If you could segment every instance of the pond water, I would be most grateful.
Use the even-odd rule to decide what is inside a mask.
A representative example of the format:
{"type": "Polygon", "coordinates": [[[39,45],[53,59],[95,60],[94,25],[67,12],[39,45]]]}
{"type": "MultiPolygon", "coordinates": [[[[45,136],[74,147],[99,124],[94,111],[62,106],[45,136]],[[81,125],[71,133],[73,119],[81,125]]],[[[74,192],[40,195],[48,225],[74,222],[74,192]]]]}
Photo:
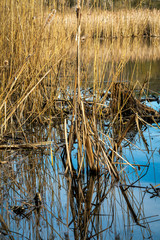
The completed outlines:
{"type": "Polygon", "coordinates": [[[137,133],[132,143],[141,149],[138,149],[134,146],[128,146],[124,148],[122,156],[130,160],[131,163],[142,165],[139,170],[136,166],[136,170],[129,166],[124,165],[124,169],[121,173],[123,180],[122,184],[126,187],[133,182],[137,181],[127,192],[128,199],[138,218],[140,226],[135,223],[132,212],[125,199],[122,191],[119,187],[119,183],[112,181],[107,171],[103,170],[101,176],[82,176],[79,180],[64,176],[64,172],[59,153],[55,154],[54,162],[52,167],[49,147],[40,151],[33,152],[9,151],[9,157],[5,157],[7,153],[3,153],[3,157],[9,161],[7,168],[2,166],[1,169],[1,214],[8,224],[10,231],[8,235],[4,235],[5,231],[1,229],[1,239],[8,239],[10,234],[16,239],[115,239],[159,239],[160,203],[160,197],[151,198],[152,194],[146,192],[147,188],[151,188],[151,183],[154,187],[159,184],[160,163],[159,142],[159,136],[160,130],[149,127],[144,131],[144,135],[151,149],[149,154],[148,154],[137,133]],[[33,208],[35,204],[34,199],[36,192],[40,192],[42,197],[42,206],[39,213],[33,208]],[[24,206],[25,210],[24,214],[17,214],[13,212],[12,206],[24,206]],[[136,180],[141,176],[144,176],[138,181],[136,180]]]}
{"type": "MultiPolygon", "coordinates": [[[[66,175],[62,160],[62,150],[65,143],[64,136],[64,119],[56,120],[57,124],[54,120],[52,126],[35,126],[30,129],[26,127],[25,131],[31,141],[35,143],[41,142],[42,147],[33,149],[11,149],[7,148],[0,151],[0,176],[1,182],[0,199],[1,205],[0,214],[0,239],[35,239],[39,240],[66,239],[114,239],[118,240],[123,239],[160,239],[159,229],[160,223],[160,192],[155,193],[155,187],[159,192],[160,177],[160,132],[159,125],[153,124],[154,125],[146,124],[141,127],[144,138],[142,139],[138,130],[133,129],[122,143],[122,147],[119,152],[123,159],[116,156],[117,162],[117,167],[120,177],[120,182],[115,181],[105,166],[101,168],[100,175],[91,175],[86,169],[79,179],[66,175]],[[127,165],[124,159],[130,162],[132,166],[127,165]],[[40,196],[35,194],[40,192],[40,196]]],[[[135,81],[139,80],[139,87],[146,81],[147,85],[146,92],[150,89],[150,96],[156,95],[157,98],[160,92],[160,73],[159,69],[160,63],[160,59],[154,54],[150,54],[144,60],[144,57],[136,59],[129,58],[123,69],[122,74],[118,77],[118,81],[123,80],[128,82],[131,78],[134,86],[135,81]]],[[[146,104],[151,106],[158,111],[160,106],[158,98],[154,101],[146,104]]],[[[76,145],[72,153],[73,161],[77,159],[76,145]]],[[[111,67],[112,61],[106,59],[106,64],[108,70],[111,67]]],[[[109,78],[108,71],[106,71],[103,84],[109,78]]],[[[118,60],[114,62],[115,70],[119,63],[118,60]]],[[[87,70],[89,71],[93,66],[93,62],[87,70]]],[[[104,128],[105,133],[107,130],[107,124],[104,128]]],[[[95,84],[89,82],[89,87],[95,84]]],[[[138,48],[135,53],[138,57],[138,48]]],[[[90,76],[95,73],[90,72],[90,76]]],[[[104,141],[108,141],[104,136],[104,141]]]]}

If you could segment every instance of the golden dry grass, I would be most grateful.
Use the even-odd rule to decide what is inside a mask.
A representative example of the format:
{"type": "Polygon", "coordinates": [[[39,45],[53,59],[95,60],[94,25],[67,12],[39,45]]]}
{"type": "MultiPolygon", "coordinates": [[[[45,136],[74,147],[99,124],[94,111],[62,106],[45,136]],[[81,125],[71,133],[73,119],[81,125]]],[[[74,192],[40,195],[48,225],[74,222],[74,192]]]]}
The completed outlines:
{"type": "MultiPolygon", "coordinates": [[[[54,107],[54,100],[60,96],[65,99],[70,98],[71,89],[73,89],[76,72],[76,13],[71,11],[61,14],[58,12],[54,15],[54,19],[50,24],[46,25],[46,21],[51,11],[44,10],[42,5],[38,5],[32,1],[20,2],[12,0],[13,1],[1,1],[0,6],[0,48],[2,49],[0,53],[0,75],[1,79],[0,88],[0,109],[1,129],[6,129],[8,123],[12,121],[12,116],[16,117],[20,126],[30,117],[39,117],[54,107]]],[[[151,11],[149,10],[120,10],[122,11],[112,12],[107,11],[103,12],[99,11],[87,12],[82,12],[82,32],[81,36],[85,41],[82,45],[82,78],[86,83],[92,78],[94,89],[98,86],[96,82],[101,78],[101,83],[105,77],[105,69],[106,61],[128,61],[129,59],[138,58],[137,53],[147,56],[146,58],[158,58],[159,54],[159,45],[154,44],[154,55],[151,48],[148,52],[147,44],[143,44],[143,41],[136,40],[136,52],[132,50],[131,44],[133,36],[160,36],[160,11],[156,10],[151,11]],[[118,41],[100,45],[99,39],[104,38],[116,38],[120,39],[118,41]],[[127,39],[122,45],[121,39],[127,37],[127,39]],[[140,49],[140,44],[143,50],[138,52],[137,49],[140,49]],[[92,43],[92,39],[97,40],[92,43]]],[[[111,67],[110,71],[114,71],[111,67]]]]}
{"type": "MultiPolygon", "coordinates": [[[[108,11],[102,11],[82,12],[82,34],[84,34],[88,37],[93,38],[97,37],[104,38],[111,38],[132,37],[140,37],[144,36],[155,37],[160,37],[160,11],[155,9],[153,10],[147,10],[149,9],[144,10],[140,9],[136,10],[132,9],[130,10],[118,10],[114,12],[108,11]]],[[[75,28],[76,22],[74,19],[74,13],[64,14],[64,21],[65,27],[68,32],[75,28]]],[[[56,20],[58,25],[61,20],[61,15],[58,15],[56,20]]]]}

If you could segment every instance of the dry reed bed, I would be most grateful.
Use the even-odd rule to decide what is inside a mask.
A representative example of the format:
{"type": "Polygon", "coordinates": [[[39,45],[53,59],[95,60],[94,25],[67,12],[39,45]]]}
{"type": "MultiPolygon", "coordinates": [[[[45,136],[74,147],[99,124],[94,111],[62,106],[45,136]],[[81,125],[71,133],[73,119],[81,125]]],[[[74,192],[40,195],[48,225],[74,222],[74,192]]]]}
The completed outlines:
{"type": "MultiPolygon", "coordinates": [[[[35,6],[33,2],[27,4],[16,2],[7,3],[2,0],[0,18],[1,22],[0,35],[0,46],[2,50],[0,54],[0,73],[1,77],[0,90],[0,110],[1,130],[6,130],[8,123],[12,122],[15,117],[20,128],[30,118],[34,119],[38,116],[39,120],[45,113],[50,114],[55,113],[55,106],[54,99],[60,98],[66,100],[70,99],[74,83],[76,68],[76,55],[74,51],[76,44],[75,38],[76,34],[76,18],[75,13],[56,14],[51,24],[45,25],[49,13],[42,10],[41,6],[35,6]]],[[[159,35],[159,23],[157,19],[159,18],[159,11],[139,10],[133,11],[101,12],[83,13],[82,18],[82,35],[86,35],[87,39],[86,43],[82,47],[82,80],[84,79],[86,83],[91,76],[94,80],[94,90],[98,85],[96,83],[101,76],[101,83],[104,79],[105,75],[104,68],[107,59],[111,58],[113,61],[113,52],[109,50],[114,48],[113,44],[103,58],[103,62],[100,56],[101,53],[100,48],[99,37],[120,36],[120,30],[123,37],[137,35],[130,32],[127,34],[130,28],[135,31],[136,24],[142,27],[141,34],[149,22],[152,30],[150,35],[159,35]],[[90,39],[97,36],[97,42],[92,45],[90,39]],[[94,57],[94,67],[90,63],[94,57]],[[119,21],[119,29],[117,26],[117,18],[119,21]],[[144,17],[146,20],[141,23],[144,17]]],[[[119,55],[123,54],[123,61],[126,54],[126,62],[129,57],[127,54],[132,51],[119,50],[119,55]]],[[[121,45],[120,41],[117,46],[121,45]]],[[[114,72],[109,75],[113,76],[114,72]]],[[[137,49],[139,47],[137,42],[137,49]]],[[[157,52],[158,46],[155,51],[157,52]]]]}
{"type": "MultiPolygon", "coordinates": [[[[5,89],[5,91],[1,91],[1,119],[3,128],[10,118],[16,114],[22,124],[29,117],[34,120],[36,117],[44,119],[43,115],[64,113],[72,108],[72,102],[75,73],[76,68],[73,60],[76,56],[75,50],[77,49],[73,47],[68,53],[67,58],[64,56],[62,63],[60,61],[48,75],[44,76],[48,69],[52,69],[52,65],[50,61],[41,72],[37,75],[33,72],[28,73],[28,70],[30,62],[26,63],[24,72],[20,70],[20,75],[17,79],[11,78],[7,85],[7,76],[5,79],[1,89],[5,89]],[[67,102],[67,109],[64,105],[69,99],[69,105],[67,102]],[[60,102],[53,102],[59,98],[60,102]]],[[[104,87],[103,81],[107,80],[105,71],[107,70],[107,75],[110,75],[110,79],[115,76],[118,68],[112,69],[108,61],[112,61],[117,62],[122,60],[126,61],[130,59],[141,59],[141,53],[136,57],[136,50],[131,51],[132,46],[131,44],[125,48],[119,48],[116,56],[116,50],[122,43],[116,41],[112,44],[112,48],[108,48],[110,44],[105,42],[101,45],[98,44],[98,52],[95,44],[88,41],[82,45],[82,56],[81,79],[83,82],[83,87],[86,89],[93,86],[97,95],[97,100],[102,93],[103,93],[104,87]],[[104,65],[106,69],[104,72],[104,65]]],[[[146,44],[135,39],[135,47],[142,46],[142,48],[149,49],[146,44]]],[[[4,67],[3,77],[8,73],[9,65],[4,67]]],[[[145,56],[147,60],[152,60],[152,53],[148,58],[148,50],[145,56]]],[[[144,68],[144,77],[142,72],[141,74],[142,80],[147,76],[144,68]]],[[[152,47],[150,47],[150,52],[153,52],[152,47]]],[[[153,55],[154,59],[156,56],[153,55]]],[[[42,60],[40,60],[40,64],[42,60]]]]}
{"type": "MultiPolygon", "coordinates": [[[[150,125],[160,121],[160,114],[152,108],[146,106],[140,102],[141,96],[144,90],[142,87],[139,99],[136,99],[134,91],[136,85],[132,88],[120,83],[112,83],[102,98],[92,102],[83,101],[81,100],[77,113],[78,115],[74,123],[70,123],[70,128],[67,141],[67,134],[66,119],[64,124],[66,144],[62,156],[64,167],[66,171],[70,170],[71,175],[80,176],[85,160],[85,167],[89,166],[91,172],[100,172],[102,165],[117,181],[122,181],[117,168],[114,164],[116,158],[120,161],[122,160],[127,162],[128,166],[131,165],[129,161],[124,159],[119,152],[122,143],[124,139],[130,142],[130,138],[128,139],[127,135],[132,135],[133,138],[138,132],[148,153],[149,153],[148,144],[144,136],[142,127],[148,124],[150,125]],[[74,169],[75,156],[72,152],[73,146],[77,148],[77,159],[78,169],[74,169]],[[107,130],[103,125],[108,125],[107,130]],[[85,158],[85,151],[87,156],[85,158]],[[109,105],[106,103],[109,102],[109,105]]],[[[134,219],[138,222],[137,218],[134,219]]]]}
{"type": "MultiPolygon", "coordinates": [[[[0,35],[1,35],[0,42],[0,46],[2,50],[0,56],[0,72],[1,76],[0,89],[0,113],[1,129],[7,128],[7,124],[11,122],[14,116],[19,123],[19,126],[24,123],[28,116],[33,118],[38,115],[39,116],[45,112],[48,108],[52,108],[54,98],[60,94],[61,90],[57,90],[58,75],[60,70],[61,65],[65,66],[66,57],[71,45],[70,45],[65,33],[66,30],[62,31],[61,26],[57,25],[55,30],[55,24],[45,26],[46,18],[41,10],[39,6],[35,7],[33,2],[26,4],[17,2],[13,5],[13,1],[7,5],[5,1],[2,1],[1,13],[0,18],[1,22],[0,35]],[[48,91],[47,87],[49,87],[53,91],[48,91]],[[43,108],[47,105],[46,109],[43,108]]],[[[60,87],[65,89],[66,85],[65,80],[60,87]]],[[[64,71],[65,73],[65,67],[63,67],[64,71]]]]}
{"type": "MultiPolygon", "coordinates": [[[[92,38],[96,37],[105,38],[110,38],[117,37],[115,38],[126,37],[137,37],[141,36],[158,37],[160,36],[160,11],[155,9],[153,10],[144,10],[140,9],[136,10],[132,9],[133,10],[121,10],[113,12],[109,11],[85,12],[82,15],[82,34],[92,38]]],[[[67,30],[70,31],[75,28],[76,22],[74,19],[74,14],[64,16],[64,23],[67,30]]],[[[57,22],[60,22],[61,16],[57,16],[57,22]]]]}
{"type": "MultiPolygon", "coordinates": [[[[75,59],[68,56],[68,52],[73,45],[72,40],[74,36],[74,30],[73,25],[69,24],[70,31],[69,32],[66,24],[57,24],[56,18],[51,27],[46,29],[42,21],[37,32],[38,20],[36,25],[31,17],[31,28],[26,28],[24,19],[18,20],[14,26],[13,21],[13,15],[11,21],[11,33],[8,33],[8,41],[7,45],[2,41],[1,43],[5,48],[10,47],[8,51],[3,58],[7,56],[8,60],[3,67],[6,71],[2,71],[3,80],[1,86],[0,98],[1,118],[1,133],[8,130],[13,134],[19,130],[23,134],[27,143],[28,138],[24,129],[25,123],[31,115],[33,119],[38,117],[41,124],[43,126],[45,117],[48,116],[47,122],[52,122],[52,116],[57,114],[55,110],[55,100],[60,96],[70,105],[70,109],[74,109],[70,97],[70,91],[67,92],[68,88],[68,84],[65,80],[65,76],[70,72],[70,67],[66,65],[68,58],[73,60],[75,59]],[[63,73],[63,82],[60,83],[59,75],[63,73]]],[[[72,174],[72,167],[69,161],[76,134],[78,145],[78,177],[81,172],[83,166],[84,156],[84,150],[87,154],[87,159],[90,169],[94,171],[99,170],[101,165],[105,166],[106,170],[117,180],[121,182],[121,178],[119,175],[118,169],[114,164],[114,159],[123,160],[121,156],[117,154],[123,140],[126,135],[135,124],[145,143],[145,140],[139,122],[141,119],[141,114],[148,118],[160,114],[148,108],[145,109],[140,103],[136,101],[133,95],[134,88],[131,92],[120,85],[113,84],[125,63],[124,61],[121,68],[113,75],[113,79],[111,86],[107,86],[105,95],[100,100],[100,94],[96,97],[96,101],[91,104],[91,113],[89,118],[85,112],[84,102],[80,99],[79,106],[81,110],[78,113],[74,128],[71,126],[69,138],[67,135],[66,118],[64,122],[65,135],[67,160],[65,163],[66,171],[69,167],[72,174]],[[99,113],[103,114],[104,107],[111,118],[111,125],[116,125],[120,126],[115,133],[116,137],[111,140],[111,147],[107,145],[100,136],[97,125],[96,116],[103,120],[99,113]],[[107,99],[109,91],[111,91],[110,113],[108,110],[107,99]],[[123,115],[127,115],[127,123],[123,115]]],[[[116,36],[112,26],[112,31],[104,33],[99,27],[98,22],[95,21],[97,26],[93,32],[91,30],[91,37],[110,37],[121,36],[121,34],[116,36]]],[[[100,66],[100,60],[96,60],[94,66],[94,80],[96,83],[97,77],[97,65],[100,66]]],[[[99,44],[95,43],[95,59],[97,59],[99,44]]],[[[58,112],[63,120],[64,114],[62,107],[63,102],[58,112]]],[[[136,223],[139,224],[137,217],[131,208],[133,217],[136,223]]],[[[7,32],[3,27],[2,35],[5,40],[7,32]]],[[[127,200],[127,194],[122,186],[120,188],[124,195],[127,200]]],[[[129,31],[129,35],[123,34],[123,36],[137,36],[129,31]]],[[[145,35],[144,28],[139,35],[145,35]]],[[[76,67],[73,67],[72,71],[75,71],[76,67]]],[[[94,92],[96,89],[96,85],[94,85],[94,92]]],[[[132,165],[128,161],[127,165],[132,165]]],[[[4,58],[2,62],[6,62],[4,58]]]]}

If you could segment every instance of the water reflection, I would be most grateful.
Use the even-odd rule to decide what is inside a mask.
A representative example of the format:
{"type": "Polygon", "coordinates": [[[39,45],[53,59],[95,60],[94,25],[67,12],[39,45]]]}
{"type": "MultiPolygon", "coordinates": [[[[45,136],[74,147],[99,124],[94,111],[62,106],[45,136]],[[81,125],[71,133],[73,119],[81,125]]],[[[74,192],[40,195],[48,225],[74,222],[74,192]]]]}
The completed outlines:
{"type": "MultiPolygon", "coordinates": [[[[60,130],[59,125],[53,128],[49,137],[58,136],[56,145],[53,140],[51,146],[44,145],[37,149],[30,150],[6,150],[1,153],[1,169],[0,173],[1,181],[1,189],[0,194],[1,198],[1,226],[0,230],[2,239],[102,239],[119,239],[152,238],[156,239],[158,236],[156,221],[159,221],[159,212],[154,210],[158,208],[159,200],[156,196],[156,202],[152,199],[146,191],[146,186],[150,187],[151,178],[146,176],[153,176],[153,170],[150,169],[152,155],[159,150],[149,149],[149,155],[145,149],[135,150],[135,146],[141,147],[144,146],[143,139],[139,140],[138,131],[134,128],[126,138],[131,141],[122,149],[120,149],[121,153],[134,164],[135,169],[125,165],[122,160],[115,162],[120,175],[121,183],[117,182],[110,174],[107,168],[103,168],[98,176],[93,176],[88,173],[82,174],[80,178],[67,176],[63,174],[64,170],[61,157],[62,145],[58,145],[58,139],[62,139],[63,135],[58,134],[60,130]],[[135,182],[143,176],[148,180],[148,184],[143,184],[143,177],[139,182],[135,182]],[[52,149],[54,157],[52,166],[51,151],[52,149]],[[150,213],[148,206],[151,206],[152,211],[150,213]],[[156,206],[153,210],[153,205],[156,206]]],[[[34,140],[37,134],[37,141],[43,140],[49,129],[40,128],[35,128],[36,132],[34,140]]],[[[147,142],[151,141],[152,134],[155,132],[150,128],[145,128],[143,132],[147,142]]],[[[116,127],[113,132],[116,140],[117,132],[116,127]]],[[[157,176],[157,170],[153,168],[157,176]]]]}
{"type": "Polygon", "coordinates": [[[130,82],[134,85],[138,81],[141,86],[146,82],[148,83],[147,87],[154,91],[159,91],[159,84],[160,74],[159,70],[160,60],[160,40],[157,38],[153,39],[141,38],[143,39],[136,38],[131,39],[115,39],[111,41],[109,40],[102,40],[101,43],[96,43],[92,41],[86,41],[82,47],[82,77],[85,87],[90,84],[90,86],[94,86],[95,83],[95,88],[102,88],[106,86],[107,82],[112,80],[115,75],[118,81],[130,82]],[[117,77],[117,72],[120,67],[121,71],[117,77]]]}

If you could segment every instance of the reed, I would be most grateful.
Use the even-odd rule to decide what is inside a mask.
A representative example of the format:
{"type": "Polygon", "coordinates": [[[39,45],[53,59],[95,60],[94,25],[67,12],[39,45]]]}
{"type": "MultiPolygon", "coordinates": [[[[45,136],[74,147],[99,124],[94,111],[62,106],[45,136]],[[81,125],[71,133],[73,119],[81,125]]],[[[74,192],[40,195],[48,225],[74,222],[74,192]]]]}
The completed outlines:
{"type": "MultiPolygon", "coordinates": [[[[146,59],[159,59],[159,47],[157,38],[154,44],[155,54],[149,54],[153,51],[143,37],[159,36],[159,11],[139,10],[108,12],[84,12],[80,13],[80,1],[78,1],[78,12],[76,20],[76,14],[71,11],[61,14],[54,10],[43,9],[43,1],[39,5],[34,1],[13,1],[8,2],[2,0],[0,17],[2,22],[0,45],[2,51],[0,55],[0,72],[2,79],[0,83],[0,121],[1,133],[0,137],[1,161],[1,189],[2,209],[7,208],[7,225],[5,220],[5,210],[0,217],[0,221],[5,234],[12,239],[10,231],[14,218],[14,214],[27,221],[32,213],[36,217],[31,219],[32,223],[33,238],[39,239],[38,231],[40,216],[46,225],[47,239],[55,238],[49,233],[53,232],[63,239],[60,223],[69,231],[73,224],[75,239],[87,239],[94,238],[112,227],[117,211],[113,204],[118,195],[113,188],[115,182],[119,183],[121,210],[124,214],[128,213],[127,224],[135,223],[143,227],[147,224],[142,212],[142,204],[135,201],[133,193],[130,189],[134,183],[129,180],[130,176],[124,167],[131,167],[136,173],[136,181],[140,180],[143,170],[138,176],[136,167],[140,168],[137,158],[133,165],[125,156],[121,149],[127,144],[132,146],[134,138],[138,133],[147,152],[149,152],[147,141],[142,127],[156,123],[160,121],[160,117],[158,112],[144,105],[141,101],[141,96],[146,94],[148,81],[143,86],[140,81],[133,82],[133,76],[129,77],[129,81],[124,85],[122,76],[123,70],[129,59],[141,60],[142,55],[137,55],[138,49],[142,49],[146,59]],[[105,224],[105,229],[98,229],[98,220],[96,216],[100,213],[101,204],[107,198],[110,217],[105,224]],[[62,169],[61,160],[66,171],[72,174],[65,176],[69,184],[64,184],[65,179],[60,173],[62,169]],[[60,190],[62,186],[67,196],[67,205],[60,190]],[[141,89],[138,98],[134,93],[137,88],[141,89]],[[66,212],[67,207],[66,221],[61,214],[66,212]],[[102,43],[102,38],[107,38],[107,41],[102,43]],[[96,178],[89,173],[96,173],[96,178]],[[136,50],[132,51],[133,44],[136,50]]],[[[115,228],[115,239],[119,237],[115,228]]],[[[148,163],[141,167],[148,167],[148,163]]],[[[124,234],[126,229],[124,220],[124,234]]],[[[156,191],[156,186],[151,189],[156,191]]],[[[149,75],[150,75],[150,69],[147,69],[149,75]]],[[[109,231],[108,236],[112,236],[109,231]]]]}
{"type": "MultiPolygon", "coordinates": [[[[72,113],[72,119],[77,121],[72,121],[69,137],[69,141],[67,141],[67,128],[65,124],[65,135],[67,150],[67,157],[71,172],[72,168],[70,161],[70,156],[75,132],[78,143],[79,158],[78,161],[80,172],[83,161],[83,152],[87,151],[88,161],[91,169],[99,169],[98,157],[101,156],[108,165],[109,169],[117,176],[116,172],[105,154],[105,150],[103,144],[97,143],[97,127],[96,116],[105,115],[109,114],[106,100],[108,93],[111,89],[115,91],[114,87],[121,75],[124,67],[131,56],[125,52],[118,54],[121,56],[114,62],[113,55],[114,43],[113,39],[118,38],[116,45],[121,46],[121,38],[131,37],[129,41],[133,41],[133,37],[152,36],[159,36],[159,10],[139,10],[123,10],[114,12],[104,11],[82,12],[82,15],[77,13],[77,25],[76,22],[76,14],[71,11],[60,14],[55,9],[42,11],[42,5],[37,4],[32,1],[27,4],[11,1],[7,6],[5,1],[1,1],[1,21],[4,25],[1,29],[1,37],[0,45],[2,49],[1,56],[1,71],[2,81],[0,84],[0,95],[1,135],[8,131],[15,132],[21,131],[27,143],[28,143],[24,128],[28,124],[36,122],[42,124],[50,122],[51,117],[61,117],[63,123],[67,115],[72,113]],[[88,96],[94,99],[89,103],[85,102],[86,94],[81,95],[82,82],[88,88],[88,79],[93,79],[89,86],[93,88],[93,92],[88,96]],[[102,54],[100,42],[102,38],[112,38],[111,48],[102,54]],[[111,61],[111,65],[106,65],[106,59],[111,61]],[[103,84],[108,73],[107,83],[103,84]],[[94,150],[97,158],[94,162],[94,150]],[[91,39],[95,39],[92,46],[91,39]],[[76,98],[78,91],[78,102],[76,98]],[[88,111],[89,119],[86,113],[88,111]],[[8,29],[5,28],[7,23],[8,29]],[[82,42],[86,39],[86,43],[82,42]]],[[[113,110],[112,114],[114,120],[121,116],[121,100],[119,97],[117,105],[112,102],[113,110]]],[[[139,42],[135,44],[138,47],[139,42]]]]}
{"type": "MultiPolygon", "coordinates": [[[[0,86],[0,104],[2,131],[5,125],[5,130],[8,123],[11,122],[12,117],[16,115],[19,120],[19,126],[24,123],[28,116],[36,117],[41,115],[47,110],[49,105],[53,107],[53,101],[56,96],[60,95],[60,91],[57,87],[57,82],[59,77],[61,62],[63,66],[63,72],[65,76],[65,61],[68,51],[71,47],[71,42],[66,34],[65,29],[62,29],[63,25],[63,18],[61,24],[59,25],[54,24],[54,18],[56,14],[55,10],[46,14],[41,10],[41,6],[37,5],[33,2],[25,4],[16,1],[14,5],[13,2],[6,4],[6,1],[1,1],[1,23],[3,23],[1,30],[0,48],[2,49],[0,58],[1,60],[0,66],[1,66],[0,72],[2,79],[0,86]],[[5,123],[4,125],[3,118],[5,114],[5,123]],[[44,106],[46,106],[46,110],[44,110],[44,106]]],[[[61,88],[65,88],[65,82],[63,81],[61,88]]]]}
{"type": "MultiPolygon", "coordinates": [[[[97,37],[102,38],[106,38],[141,37],[143,36],[148,37],[160,37],[160,25],[159,21],[160,15],[160,11],[155,9],[151,10],[145,9],[147,10],[139,9],[135,10],[134,8],[130,10],[118,10],[113,12],[109,11],[99,11],[101,10],[83,12],[82,19],[82,26],[81,30],[82,34],[90,38],[94,38],[97,37]]],[[[72,12],[64,15],[65,23],[65,27],[69,33],[75,26],[74,16],[72,12]]],[[[57,16],[57,23],[61,22],[61,16],[57,16]]]]}

